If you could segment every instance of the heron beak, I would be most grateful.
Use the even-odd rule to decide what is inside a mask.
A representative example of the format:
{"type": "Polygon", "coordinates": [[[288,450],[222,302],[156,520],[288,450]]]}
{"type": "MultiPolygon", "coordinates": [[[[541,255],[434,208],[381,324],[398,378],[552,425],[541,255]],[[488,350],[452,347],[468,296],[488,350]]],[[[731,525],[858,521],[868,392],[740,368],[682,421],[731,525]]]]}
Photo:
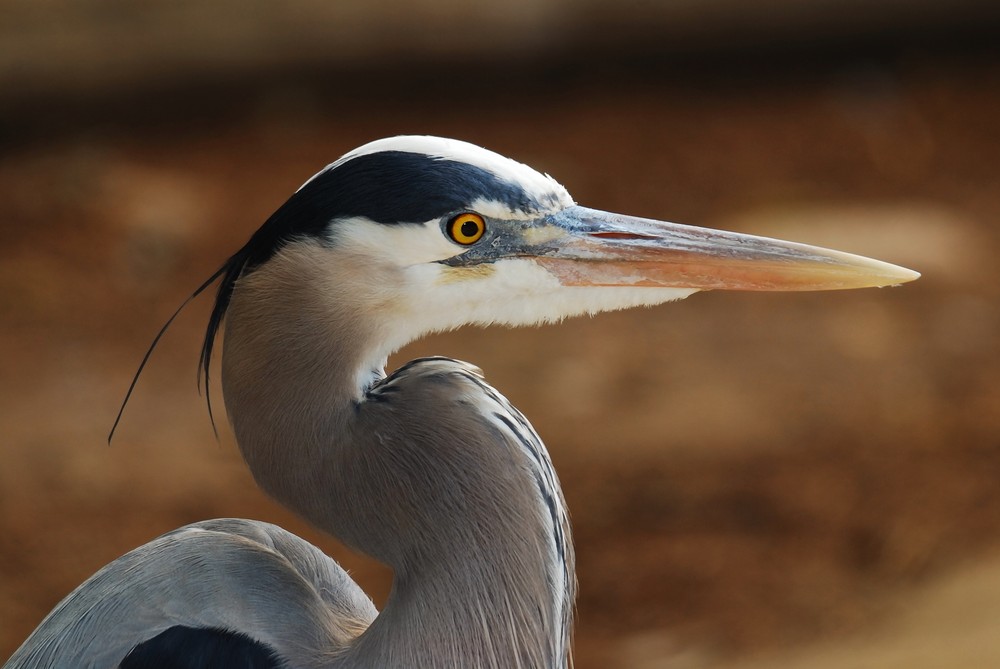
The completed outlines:
{"type": "Polygon", "coordinates": [[[544,218],[542,225],[525,230],[525,243],[537,251],[534,260],[566,286],[629,286],[768,291],[831,290],[896,285],[919,278],[919,273],[898,266],[852,254],[786,241],[627,216],[576,206],[544,218]]]}

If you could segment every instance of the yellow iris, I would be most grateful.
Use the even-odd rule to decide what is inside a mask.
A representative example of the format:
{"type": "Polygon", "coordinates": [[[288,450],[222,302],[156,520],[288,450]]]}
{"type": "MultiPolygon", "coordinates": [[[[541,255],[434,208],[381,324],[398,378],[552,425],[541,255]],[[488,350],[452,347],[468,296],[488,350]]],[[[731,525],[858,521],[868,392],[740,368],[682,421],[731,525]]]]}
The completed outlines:
{"type": "Polygon", "coordinates": [[[447,227],[448,233],[452,240],[463,245],[469,245],[474,243],[482,237],[486,228],[485,222],[482,216],[474,213],[463,213],[453,218],[449,223],[447,227]]]}

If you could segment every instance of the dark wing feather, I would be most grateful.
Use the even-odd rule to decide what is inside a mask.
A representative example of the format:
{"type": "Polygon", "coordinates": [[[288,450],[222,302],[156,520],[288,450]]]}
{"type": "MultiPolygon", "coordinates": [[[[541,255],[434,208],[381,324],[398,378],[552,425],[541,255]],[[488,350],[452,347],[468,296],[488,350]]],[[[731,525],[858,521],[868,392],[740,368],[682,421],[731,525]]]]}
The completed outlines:
{"type": "Polygon", "coordinates": [[[134,647],[119,665],[118,669],[242,669],[282,669],[286,666],[272,648],[241,633],[212,628],[195,628],[184,626],[174,626],[134,647]]]}

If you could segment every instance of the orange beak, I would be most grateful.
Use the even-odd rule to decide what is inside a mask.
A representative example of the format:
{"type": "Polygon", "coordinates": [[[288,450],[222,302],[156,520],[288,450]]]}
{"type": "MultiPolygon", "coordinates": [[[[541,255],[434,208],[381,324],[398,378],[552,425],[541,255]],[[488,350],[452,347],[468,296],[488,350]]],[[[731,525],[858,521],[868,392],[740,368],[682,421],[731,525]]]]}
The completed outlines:
{"type": "Polygon", "coordinates": [[[700,290],[806,291],[888,286],[912,281],[921,275],[902,267],[852,254],[786,241],[627,216],[574,206],[545,218],[525,233],[524,247],[513,255],[530,256],[566,286],[633,286],[690,288],[700,290]]]}

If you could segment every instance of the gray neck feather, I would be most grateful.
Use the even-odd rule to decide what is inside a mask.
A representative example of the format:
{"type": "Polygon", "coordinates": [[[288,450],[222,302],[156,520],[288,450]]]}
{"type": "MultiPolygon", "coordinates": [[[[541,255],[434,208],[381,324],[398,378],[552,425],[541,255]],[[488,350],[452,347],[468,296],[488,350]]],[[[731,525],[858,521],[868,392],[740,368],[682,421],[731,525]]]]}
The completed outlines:
{"type": "Polygon", "coordinates": [[[392,318],[393,304],[378,301],[356,277],[365,277],[365,269],[344,258],[333,268],[322,246],[302,241],[291,245],[238,282],[227,317],[223,356],[223,382],[226,405],[242,453],[261,488],[320,528],[394,568],[393,590],[385,608],[369,629],[348,647],[331,649],[335,666],[532,668],[566,666],[568,649],[565,629],[574,587],[570,546],[564,564],[553,561],[551,522],[538,497],[538,478],[517,448],[454,395],[464,376],[457,372],[445,383],[424,383],[385,402],[367,402],[357,380],[383,363],[388,352],[378,348],[384,326],[378,318],[392,318]]]}

